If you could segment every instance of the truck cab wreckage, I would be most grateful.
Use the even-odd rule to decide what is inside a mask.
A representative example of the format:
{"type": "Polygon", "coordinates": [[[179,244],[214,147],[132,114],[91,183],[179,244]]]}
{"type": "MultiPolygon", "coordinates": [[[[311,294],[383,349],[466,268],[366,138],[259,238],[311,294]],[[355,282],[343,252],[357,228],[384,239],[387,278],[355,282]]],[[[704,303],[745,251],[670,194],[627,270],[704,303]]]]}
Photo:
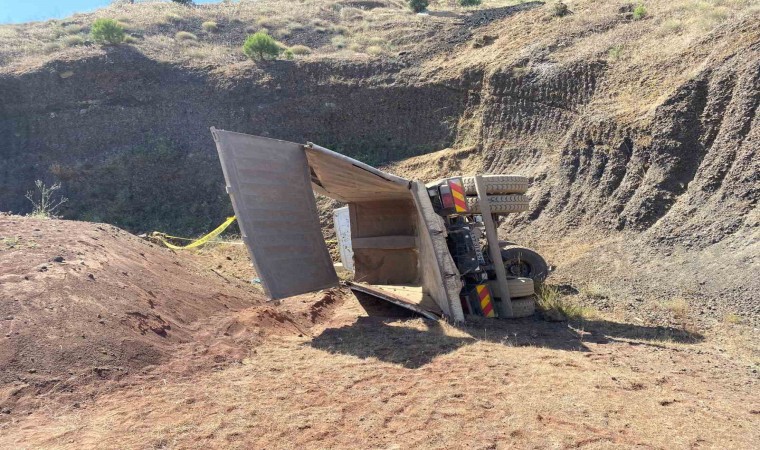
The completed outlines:
{"type": "Polygon", "coordinates": [[[366,293],[414,311],[430,319],[444,318],[463,323],[468,315],[504,318],[526,317],[534,313],[534,281],[542,281],[548,275],[548,266],[542,257],[532,250],[499,240],[496,234],[497,221],[501,215],[525,211],[528,207],[527,178],[507,175],[489,175],[470,177],[452,177],[427,184],[389,174],[356,160],[311,143],[301,144],[221,130],[212,128],[227,187],[242,235],[266,294],[273,300],[337,286],[339,280],[322,233],[314,193],[324,195],[348,205],[336,211],[336,232],[344,265],[354,272],[353,281],[345,282],[352,290],[366,293]]]}

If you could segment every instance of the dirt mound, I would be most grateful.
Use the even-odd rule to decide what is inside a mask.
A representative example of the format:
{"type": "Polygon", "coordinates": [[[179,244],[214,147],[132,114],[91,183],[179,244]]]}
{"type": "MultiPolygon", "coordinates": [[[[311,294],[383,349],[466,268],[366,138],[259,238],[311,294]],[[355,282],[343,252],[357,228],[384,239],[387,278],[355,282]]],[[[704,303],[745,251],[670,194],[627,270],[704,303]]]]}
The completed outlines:
{"type": "MultiPolygon", "coordinates": [[[[14,401],[26,392],[40,393],[50,389],[70,389],[93,378],[119,378],[142,368],[167,361],[180,344],[193,341],[197,322],[260,304],[263,297],[252,287],[231,281],[169,250],[143,240],[110,225],[6,216],[0,216],[0,319],[0,368],[0,386],[7,387],[0,398],[0,405],[14,401]]],[[[274,327],[272,321],[263,323],[261,327],[274,327]]]]}

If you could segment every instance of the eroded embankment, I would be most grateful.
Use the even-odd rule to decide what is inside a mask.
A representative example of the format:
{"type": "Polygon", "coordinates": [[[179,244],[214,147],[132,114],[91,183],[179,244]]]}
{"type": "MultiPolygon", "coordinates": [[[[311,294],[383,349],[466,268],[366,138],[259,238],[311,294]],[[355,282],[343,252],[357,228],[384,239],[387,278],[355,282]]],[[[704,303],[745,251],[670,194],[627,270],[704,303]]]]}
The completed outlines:
{"type": "Polygon", "coordinates": [[[126,46],[111,49],[104,55],[76,61],[56,61],[26,74],[0,75],[0,174],[0,210],[24,213],[31,207],[23,196],[36,180],[61,181],[69,201],[62,212],[66,217],[113,223],[131,230],[163,229],[181,233],[202,233],[231,211],[209,126],[299,142],[314,141],[374,164],[446,147],[454,139],[453,125],[467,94],[455,81],[445,84],[419,82],[415,73],[393,62],[301,62],[277,61],[223,73],[213,67],[194,70],[155,61],[126,46]]]}

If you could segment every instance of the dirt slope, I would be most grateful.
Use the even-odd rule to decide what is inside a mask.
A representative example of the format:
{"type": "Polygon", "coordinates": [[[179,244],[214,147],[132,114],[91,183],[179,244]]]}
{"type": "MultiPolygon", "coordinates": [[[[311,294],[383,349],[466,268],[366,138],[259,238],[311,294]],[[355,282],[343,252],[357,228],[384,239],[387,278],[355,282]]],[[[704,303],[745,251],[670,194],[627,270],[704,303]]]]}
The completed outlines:
{"type": "MultiPolygon", "coordinates": [[[[110,225],[54,220],[43,220],[14,216],[0,216],[0,340],[0,408],[10,408],[17,412],[38,405],[40,398],[48,393],[77,395],[91,384],[99,386],[168,362],[182,352],[194,355],[194,361],[186,361],[183,370],[208,363],[238,360],[269,334],[302,334],[308,325],[319,319],[319,309],[306,313],[278,310],[264,304],[260,291],[245,280],[202,266],[198,262],[138,238],[110,225]]],[[[221,269],[223,264],[235,265],[238,261],[226,260],[213,266],[221,269]]]]}

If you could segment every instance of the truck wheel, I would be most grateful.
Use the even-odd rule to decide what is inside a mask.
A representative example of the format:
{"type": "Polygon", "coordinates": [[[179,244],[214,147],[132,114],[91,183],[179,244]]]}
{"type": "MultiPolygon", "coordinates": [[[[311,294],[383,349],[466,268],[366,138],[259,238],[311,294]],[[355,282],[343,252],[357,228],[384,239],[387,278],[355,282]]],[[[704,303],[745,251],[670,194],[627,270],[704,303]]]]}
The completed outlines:
{"type": "MultiPolygon", "coordinates": [[[[514,195],[489,195],[487,196],[492,214],[498,214],[517,213],[527,211],[529,204],[529,198],[524,195],[512,194],[514,195]]],[[[467,206],[470,213],[476,214],[480,214],[479,197],[466,197],[467,206]]]]}
{"type": "MultiPolygon", "coordinates": [[[[532,279],[523,277],[513,277],[507,279],[507,283],[511,298],[516,298],[532,296],[534,293],[534,283],[532,279]]],[[[489,280],[488,284],[491,291],[492,295],[497,297],[502,298],[498,282],[495,280],[489,280]]]]}
{"type": "Polygon", "coordinates": [[[517,299],[513,299],[511,303],[512,304],[513,318],[522,318],[532,316],[535,312],[535,300],[532,296],[530,297],[517,299]]]}
{"type": "MultiPolygon", "coordinates": [[[[487,194],[521,194],[526,192],[529,186],[528,177],[509,175],[482,175],[483,181],[485,182],[487,194]]],[[[463,177],[462,179],[466,195],[477,195],[474,177],[463,177]]]]}
{"type": "Polygon", "coordinates": [[[548,266],[544,258],[534,251],[527,248],[514,245],[502,247],[501,252],[502,259],[508,276],[521,277],[530,278],[535,281],[540,282],[544,281],[548,274],[548,266]]]}
{"type": "Polygon", "coordinates": [[[523,277],[518,277],[516,278],[508,278],[507,281],[511,297],[514,298],[526,297],[530,296],[534,294],[534,283],[532,279],[523,277]]]}

